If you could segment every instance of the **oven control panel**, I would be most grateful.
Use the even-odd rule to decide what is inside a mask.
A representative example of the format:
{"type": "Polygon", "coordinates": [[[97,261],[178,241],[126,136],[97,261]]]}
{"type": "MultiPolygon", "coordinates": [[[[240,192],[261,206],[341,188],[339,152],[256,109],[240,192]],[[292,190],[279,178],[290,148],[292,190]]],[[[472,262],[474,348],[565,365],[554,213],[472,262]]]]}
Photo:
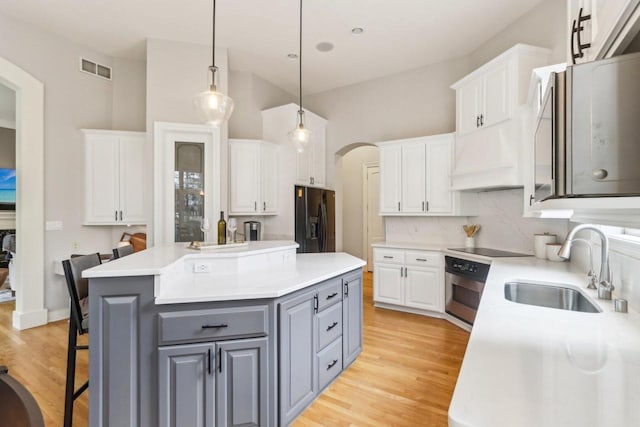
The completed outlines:
{"type": "Polygon", "coordinates": [[[483,282],[486,280],[490,265],[478,262],[447,256],[445,256],[446,272],[456,274],[456,273],[479,280],[483,282]]]}

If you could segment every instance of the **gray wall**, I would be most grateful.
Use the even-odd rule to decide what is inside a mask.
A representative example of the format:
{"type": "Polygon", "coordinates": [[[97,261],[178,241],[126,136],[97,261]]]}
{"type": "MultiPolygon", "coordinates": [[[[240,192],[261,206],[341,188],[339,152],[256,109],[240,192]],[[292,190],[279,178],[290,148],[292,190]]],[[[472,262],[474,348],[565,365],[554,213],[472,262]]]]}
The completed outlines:
{"type": "Polygon", "coordinates": [[[146,62],[137,60],[114,58],[113,61],[114,70],[113,75],[112,115],[112,123],[113,129],[131,131],[145,131],[146,127],[146,62]]]}
{"type": "Polygon", "coordinates": [[[473,69],[477,68],[511,47],[518,42],[552,49],[551,63],[561,63],[566,61],[567,53],[567,5],[565,1],[555,0],[546,0],[509,26],[472,53],[469,57],[469,66],[473,69]]]}
{"type": "Polygon", "coordinates": [[[112,59],[90,49],[0,14],[0,55],[25,70],[44,83],[45,95],[45,126],[44,133],[45,155],[45,220],[63,221],[64,231],[50,231],[45,233],[45,307],[52,309],[68,307],[68,297],[63,278],[53,273],[54,262],[65,258],[74,252],[91,252],[107,250],[112,245],[110,230],[100,227],[83,227],[84,205],[84,164],[82,128],[110,129],[112,110],[112,82],[80,72],[78,68],[79,56],[85,56],[109,66],[113,65],[112,59]]]}
{"type": "MultiPolygon", "coordinates": [[[[343,182],[342,191],[343,189],[342,211],[341,213],[343,225],[343,245],[342,249],[346,252],[362,259],[366,259],[367,254],[363,252],[363,239],[367,238],[363,234],[363,195],[366,190],[363,186],[363,165],[367,163],[379,163],[379,149],[375,147],[362,146],[355,149],[346,154],[343,158],[342,166],[343,182]]],[[[375,206],[374,209],[379,210],[379,206],[375,206]]],[[[336,215],[340,215],[339,211],[336,215]]]]}
{"type": "Polygon", "coordinates": [[[0,168],[15,168],[16,150],[16,137],[15,130],[7,128],[0,127],[0,168]]]}
{"type": "Polygon", "coordinates": [[[229,137],[240,139],[262,139],[262,118],[261,111],[270,108],[294,102],[296,98],[291,94],[250,72],[231,70],[229,80],[229,96],[234,99],[235,107],[234,112],[229,122],[229,137]]]}

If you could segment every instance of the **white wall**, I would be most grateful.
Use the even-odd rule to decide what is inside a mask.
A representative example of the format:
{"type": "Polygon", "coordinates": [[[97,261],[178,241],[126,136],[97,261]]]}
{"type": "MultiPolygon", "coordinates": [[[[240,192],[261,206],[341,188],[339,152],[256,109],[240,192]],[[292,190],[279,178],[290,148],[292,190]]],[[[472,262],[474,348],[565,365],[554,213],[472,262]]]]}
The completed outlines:
{"type": "MultiPolygon", "coordinates": [[[[147,39],[146,118],[148,133],[147,157],[148,178],[144,186],[152,191],[154,187],[153,172],[154,134],[153,136],[154,121],[190,123],[201,124],[193,104],[193,96],[208,89],[210,72],[208,70],[211,60],[211,46],[155,39],[147,39]]],[[[228,129],[225,125],[221,130],[221,159],[220,206],[221,210],[227,211],[228,165],[228,145],[227,141],[228,129]]],[[[226,49],[216,48],[216,65],[219,69],[218,74],[218,90],[228,94],[228,65],[226,49]]],[[[147,212],[153,212],[153,198],[151,193],[147,200],[147,212]]],[[[148,231],[148,241],[152,240],[153,219],[150,220],[148,231]]]]}
{"type": "Polygon", "coordinates": [[[103,227],[82,227],[84,207],[84,161],[81,128],[110,128],[112,111],[112,82],[80,72],[78,66],[80,56],[86,56],[106,65],[113,66],[112,59],[85,47],[0,14],[0,56],[22,68],[44,83],[45,97],[45,128],[44,132],[45,154],[45,219],[63,221],[64,230],[47,232],[45,236],[45,304],[48,309],[60,309],[68,307],[68,295],[63,278],[53,274],[54,261],[66,258],[72,253],[107,251],[112,247],[111,232],[103,227]]]}
{"type": "MultiPolygon", "coordinates": [[[[366,190],[363,186],[363,166],[368,163],[370,164],[379,162],[379,148],[362,146],[350,151],[342,158],[342,175],[343,179],[342,192],[343,197],[341,211],[343,231],[343,243],[342,250],[361,259],[366,259],[366,254],[363,253],[363,242],[366,237],[363,233],[363,195],[366,190]]],[[[340,211],[336,213],[340,216],[340,211]]],[[[377,205],[374,209],[378,210],[377,205]]]]}

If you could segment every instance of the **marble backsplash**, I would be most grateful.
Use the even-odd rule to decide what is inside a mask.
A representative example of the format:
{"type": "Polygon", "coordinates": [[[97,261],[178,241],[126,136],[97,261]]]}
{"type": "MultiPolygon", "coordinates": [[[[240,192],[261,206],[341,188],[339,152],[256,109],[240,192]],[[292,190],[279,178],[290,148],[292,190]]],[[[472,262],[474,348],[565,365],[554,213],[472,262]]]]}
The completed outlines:
{"type": "Polygon", "coordinates": [[[479,203],[479,216],[467,217],[385,217],[386,240],[390,242],[410,242],[440,245],[449,247],[463,246],[466,237],[462,228],[463,224],[480,224],[482,228],[476,236],[476,246],[528,253],[533,253],[534,243],[532,235],[545,232],[557,235],[559,240],[564,238],[570,229],[569,220],[564,220],[529,218],[523,218],[523,189],[517,189],[478,193],[479,203]]]}

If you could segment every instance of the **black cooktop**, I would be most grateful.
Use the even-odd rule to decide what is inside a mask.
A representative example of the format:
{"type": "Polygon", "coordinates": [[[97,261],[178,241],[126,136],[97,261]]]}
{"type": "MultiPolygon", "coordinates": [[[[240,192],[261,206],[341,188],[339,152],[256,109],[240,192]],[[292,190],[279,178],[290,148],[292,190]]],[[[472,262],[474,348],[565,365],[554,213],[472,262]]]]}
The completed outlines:
{"type": "Polygon", "coordinates": [[[531,256],[533,255],[511,252],[504,251],[488,248],[481,248],[449,248],[449,250],[467,253],[477,255],[491,257],[524,257],[531,256]]]}

